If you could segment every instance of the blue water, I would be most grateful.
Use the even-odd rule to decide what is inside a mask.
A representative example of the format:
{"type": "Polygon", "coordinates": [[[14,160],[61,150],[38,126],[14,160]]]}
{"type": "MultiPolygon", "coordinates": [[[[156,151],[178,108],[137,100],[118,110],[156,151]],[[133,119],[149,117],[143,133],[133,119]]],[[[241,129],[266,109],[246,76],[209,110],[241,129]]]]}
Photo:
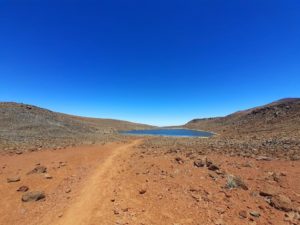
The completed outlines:
{"type": "Polygon", "coordinates": [[[193,130],[185,129],[151,129],[147,130],[135,130],[123,131],[119,133],[130,135],[141,135],[146,136],[144,135],[159,136],[164,136],[183,137],[209,137],[213,135],[213,134],[209,132],[193,130]]]}

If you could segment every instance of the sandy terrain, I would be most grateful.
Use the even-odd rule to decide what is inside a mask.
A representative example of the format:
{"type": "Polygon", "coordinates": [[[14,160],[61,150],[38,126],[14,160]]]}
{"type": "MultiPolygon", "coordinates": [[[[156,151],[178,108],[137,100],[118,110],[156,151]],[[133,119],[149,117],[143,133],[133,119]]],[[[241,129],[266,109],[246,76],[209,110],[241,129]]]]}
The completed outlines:
{"type": "Polygon", "coordinates": [[[55,150],[48,150],[37,152],[30,152],[19,155],[8,155],[0,157],[0,178],[1,184],[0,195],[1,201],[0,224],[53,225],[94,225],[98,224],[111,225],[119,224],[148,225],[170,225],[227,224],[299,224],[300,198],[300,161],[279,160],[265,161],[246,158],[210,154],[206,155],[188,154],[183,151],[169,152],[159,148],[143,148],[143,139],[130,138],[126,143],[110,143],[103,145],[84,146],[55,150]],[[21,198],[24,193],[15,191],[22,185],[29,186],[29,191],[44,191],[46,198],[35,202],[22,202],[21,198]],[[239,187],[225,188],[229,174],[239,176],[247,188],[239,187]],[[204,166],[197,167],[193,164],[197,159],[205,157],[220,169],[212,170],[204,166]],[[27,174],[39,164],[47,168],[47,174],[53,178],[48,180],[43,173],[27,174]],[[273,204],[278,195],[283,196],[286,201],[273,204]],[[6,179],[20,176],[20,181],[8,183],[6,179]]]}

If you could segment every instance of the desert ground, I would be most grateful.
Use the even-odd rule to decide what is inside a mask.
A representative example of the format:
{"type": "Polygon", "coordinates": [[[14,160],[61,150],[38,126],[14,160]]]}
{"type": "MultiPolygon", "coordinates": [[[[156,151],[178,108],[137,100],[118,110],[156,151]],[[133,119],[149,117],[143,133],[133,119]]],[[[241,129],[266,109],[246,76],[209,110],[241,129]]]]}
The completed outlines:
{"type": "Polygon", "coordinates": [[[129,138],[125,143],[109,143],[102,145],[85,146],[54,150],[53,149],[29,153],[2,156],[0,160],[1,199],[0,224],[54,225],[113,224],[212,224],[299,224],[300,196],[300,161],[259,159],[208,154],[203,156],[177,151],[169,151],[165,149],[145,149],[142,138],[129,138]],[[44,196],[41,200],[24,202],[22,196],[35,192],[43,192],[44,196]],[[238,178],[237,182],[227,187],[230,177],[238,178]],[[212,162],[210,166],[204,165],[208,162],[212,162]]]}
{"type": "MultiPolygon", "coordinates": [[[[226,119],[208,119],[213,123],[204,122],[207,130],[215,130],[217,134],[210,138],[181,138],[124,136],[117,134],[114,130],[141,128],[151,128],[150,126],[113,121],[118,127],[101,120],[66,116],[26,106],[11,104],[2,108],[2,124],[5,128],[1,128],[0,181],[0,224],[11,225],[118,225],[206,225],[240,225],[244,224],[271,225],[293,225],[300,224],[300,159],[299,118],[298,101],[290,100],[271,105],[253,110],[229,117],[233,125],[226,119]],[[35,121],[39,131],[32,127],[28,128],[28,119],[21,128],[22,119],[10,116],[20,114],[35,121]],[[250,117],[251,122],[257,125],[248,132],[242,133],[238,132],[250,117]],[[48,118],[36,120],[36,115],[48,118]],[[219,127],[220,120],[224,123],[223,128],[219,127]],[[282,127],[283,131],[279,132],[278,127],[282,127]],[[83,139],[81,133],[87,133],[83,139]],[[44,129],[47,135],[42,135],[44,129]],[[256,128],[258,135],[253,132],[256,128]],[[283,116],[287,122],[283,123],[283,116]]],[[[203,119],[186,124],[195,128],[197,123],[203,124],[203,119]]]]}

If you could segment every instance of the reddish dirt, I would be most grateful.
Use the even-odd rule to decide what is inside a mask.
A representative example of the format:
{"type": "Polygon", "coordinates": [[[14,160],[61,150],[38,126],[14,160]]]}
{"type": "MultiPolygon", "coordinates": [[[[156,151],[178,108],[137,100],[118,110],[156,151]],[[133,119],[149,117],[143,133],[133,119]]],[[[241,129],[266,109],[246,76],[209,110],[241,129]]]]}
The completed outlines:
{"type": "Polygon", "coordinates": [[[114,216],[122,222],[119,224],[154,224],[161,225],[165,224],[190,225],[218,224],[223,225],[228,224],[232,225],[251,224],[293,224],[287,221],[285,212],[275,209],[268,204],[264,197],[259,196],[259,192],[266,186],[270,187],[292,199],[294,208],[300,211],[300,161],[274,161],[266,162],[234,157],[211,155],[206,156],[228,174],[240,176],[250,189],[244,190],[239,188],[230,190],[223,188],[226,184],[226,175],[219,175],[215,172],[209,170],[205,167],[198,168],[193,165],[194,160],[190,159],[179,153],[172,155],[162,155],[158,153],[148,153],[142,154],[138,151],[131,158],[121,177],[117,181],[115,202],[111,208],[120,213],[114,216]],[[260,218],[255,218],[248,213],[255,210],[261,214],[260,218]],[[270,174],[274,172],[278,174],[283,173],[276,182],[270,174]],[[246,211],[247,218],[239,218],[240,211],[246,211]],[[138,190],[146,190],[145,194],[140,194],[138,190]],[[179,162],[174,159],[179,158],[183,160],[179,162]]]}
{"type": "MultiPolygon", "coordinates": [[[[123,153],[123,151],[127,151],[134,142],[129,144],[121,144],[113,143],[102,146],[87,146],[70,148],[58,150],[48,150],[36,152],[25,153],[21,155],[5,156],[0,156],[0,200],[0,224],[15,225],[24,224],[28,225],[39,224],[52,224],[56,219],[63,220],[69,215],[80,201],[85,201],[87,197],[91,200],[97,189],[101,193],[104,188],[98,189],[97,185],[102,183],[102,177],[98,177],[99,173],[103,173],[103,177],[117,166],[113,164],[113,160],[123,153]],[[15,191],[20,187],[24,185],[28,186],[30,191],[44,191],[47,199],[36,202],[21,202],[22,192],[15,191]],[[35,168],[37,164],[46,166],[49,174],[54,178],[46,179],[43,174],[35,174],[27,175],[28,172],[35,168]],[[7,177],[20,176],[21,181],[13,183],[7,183],[7,177]],[[101,182],[97,183],[96,178],[101,182]]],[[[82,212],[87,212],[86,205],[83,205],[82,212]]]]}
{"type": "Polygon", "coordinates": [[[224,225],[260,224],[267,225],[295,224],[300,223],[298,219],[289,219],[290,214],[274,208],[267,203],[265,198],[258,193],[267,186],[279,193],[288,196],[292,201],[294,211],[300,210],[300,162],[281,160],[265,161],[220,155],[208,155],[206,156],[219,166],[222,173],[217,173],[209,170],[205,167],[198,168],[193,165],[195,159],[182,153],[165,154],[157,150],[148,150],[137,148],[142,139],[133,139],[126,143],[112,143],[104,145],[99,145],[26,153],[21,155],[5,156],[0,156],[0,209],[0,224],[13,225],[25,224],[30,225],[94,225],[98,224],[109,225],[121,224],[140,225],[203,225],[207,224],[224,225]],[[31,191],[36,190],[45,191],[46,197],[45,201],[29,202],[25,203],[21,201],[22,193],[16,191],[21,185],[27,185],[31,191]],[[239,175],[248,187],[248,191],[238,188],[230,190],[224,188],[227,174],[239,175]],[[52,179],[45,179],[43,174],[26,174],[35,167],[37,163],[47,167],[52,179]],[[17,175],[21,177],[21,181],[14,183],[7,183],[6,178],[17,175]],[[249,215],[253,211],[259,212],[261,216],[257,217],[249,215]],[[238,213],[245,211],[246,218],[241,218],[238,213]]]}

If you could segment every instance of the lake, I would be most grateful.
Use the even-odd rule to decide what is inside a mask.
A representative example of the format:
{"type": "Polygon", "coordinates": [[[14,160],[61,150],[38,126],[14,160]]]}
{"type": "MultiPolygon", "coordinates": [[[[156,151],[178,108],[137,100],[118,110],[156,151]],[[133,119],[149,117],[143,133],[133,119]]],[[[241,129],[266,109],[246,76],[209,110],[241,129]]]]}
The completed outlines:
{"type": "Polygon", "coordinates": [[[147,129],[145,130],[135,130],[123,131],[119,132],[122,134],[129,135],[133,135],[152,136],[161,136],[180,137],[209,137],[213,135],[213,133],[202,131],[186,129],[147,129]]]}

